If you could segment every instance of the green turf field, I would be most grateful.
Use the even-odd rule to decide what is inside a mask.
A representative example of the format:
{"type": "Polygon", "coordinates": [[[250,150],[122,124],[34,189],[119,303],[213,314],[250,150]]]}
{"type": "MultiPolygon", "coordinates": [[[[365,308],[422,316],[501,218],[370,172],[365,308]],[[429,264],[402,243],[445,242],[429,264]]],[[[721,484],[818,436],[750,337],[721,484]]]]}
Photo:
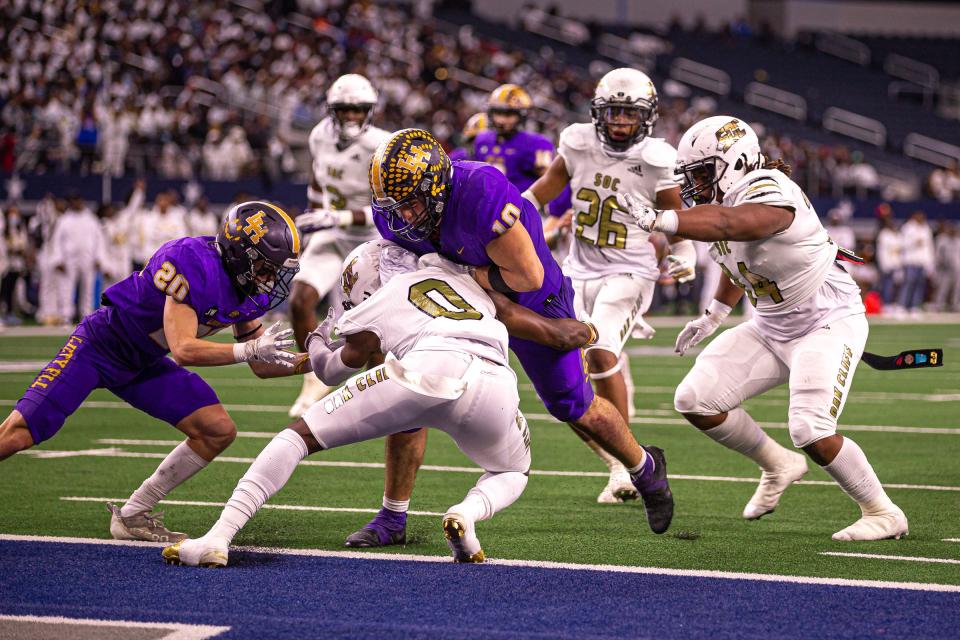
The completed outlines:
{"type": "MultiPolygon", "coordinates": [[[[631,361],[637,387],[638,418],[631,425],[639,440],[665,448],[678,509],[671,530],[662,537],[649,532],[640,505],[597,505],[595,498],[605,483],[602,465],[565,426],[551,420],[521,374],[521,400],[532,427],[534,471],[526,492],[515,505],[477,529],[489,557],[960,584],[960,540],[960,519],[960,376],[954,360],[960,349],[960,329],[950,325],[881,325],[873,327],[867,350],[889,354],[908,347],[944,346],[946,367],[884,373],[860,366],[841,422],[855,430],[845,431],[863,447],[889,492],[910,518],[910,537],[900,541],[838,543],[829,536],[860,516],[856,507],[818,467],[786,494],[777,512],[754,523],[739,517],[760,473],[748,460],[719,446],[686,424],[672,410],[672,392],[694,360],[667,355],[635,355],[631,361]],[[877,554],[951,560],[955,563],[829,556],[822,552],[877,554]],[[594,476],[540,474],[536,471],[589,472],[594,476]]],[[[102,500],[76,501],[63,498],[126,498],[179,440],[177,431],[119,403],[113,395],[99,390],[40,451],[86,451],[81,455],[42,457],[20,454],[0,464],[0,533],[106,537],[109,517],[102,500]],[[153,457],[124,457],[129,452],[153,457]]],[[[286,410],[299,390],[299,379],[259,381],[243,366],[202,370],[236,420],[241,436],[224,455],[240,460],[216,462],[169,496],[172,501],[223,502],[267,438],[252,432],[275,432],[287,424],[286,410]]],[[[238,544],[339,549],[345,536],[368,520],[369,514],[349,511],[305,511],[264,509],[235,540],[238,544]]],[[[271,504],[376,510],[382,491],[382,469],[348,466],[302,466],[271,504]]],[[[478,477],[479,471],[423,469],[410,509],[438,513],[459,501],[478,477]]],[[[48,360],[63,342],[63,337],[0,337],[1,363],[48,360]]],[[[748,408],[778,442],[790,444],[786,428],[786,388],[780,387],[749,403],[748,408]]],[[[406,554],[447,555],[438,515],[411,516],[406,554]]],[[[201,535],[217,517],[219,506],[164,505],[169,528],[201,535]]],[[[444,433],[430,433],[425,465],[472,467],[444,433]]],[[[311,456],[308,461],[383,462],[383,444],[377,441],[311,456]]],[[[7,411],[33,378],[33,372],[4,372],[0,374],[0,400],[7,411]]],[[[670,346],[679,328],[660,328],[655,341],[630,346],[670,346]]]]}

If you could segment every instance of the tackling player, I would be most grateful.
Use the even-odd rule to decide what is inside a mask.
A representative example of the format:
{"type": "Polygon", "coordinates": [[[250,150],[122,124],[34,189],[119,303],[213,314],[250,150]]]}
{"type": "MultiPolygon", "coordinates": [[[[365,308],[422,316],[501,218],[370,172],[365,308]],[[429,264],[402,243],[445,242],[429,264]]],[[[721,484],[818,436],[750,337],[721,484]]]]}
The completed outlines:
{"type": "Polygon", "coordinates": [[[109,287],[103,294],[103,306],[82,320],[59,353],[39,374],[0,427],[0,460],[51,438],[94,389],[106,388],[132,406],[177,428],[187,436],[120,508],[112,505],[110,530],[113,538],[176,542],[186,535],[168,530],[151,511],[166,494],[198,472],[230,445],[236,436],[236,426],[209,385],[185,366],[215,366],[246,362],[258,377],[283,376],[310,370],[306,357],[283,350],[293,344],[289,329],[279,330],[279,322],[265,331],[258,319],[286,298],[291,279],[297,271],[300,236],[292,220],[282,209],[265,202],[244,202],[228,210],[217,237],[183,238],[166,243],[151,257],[144,269],[109,287]],[[232,326],[237,345],[219,344],[200,339],[232,326]]]}
{"type": "MultiPolygon", "coordinates": [[[[419,254],[436,252],[458,263],[474,266],[476,279],[485,288],[500,292],[519,304],[547,318],[575,318],[572,289],[569,278],[564,277],[545,242],[538,212],[500,172],[487,164],[463,161],[450,162],[439,143],[426,130],[407,129],[395,133],[377,149],[370,166],[370,179],[378,228],[383,236],[419,254]]],[[[559,420],[573,424],[623,463],[644,500],[650,528],[658,534],[666,531],[672,518],[673,500],[667,480],[664,455],[660,448],[639,446],[617,409],[606,400],[595,397],[586,375],[584,358],[580,349],[560,352],[516,336],[509,342],[549,412],[559,420]]],[[[347,539],[348,546],[377,546],[396,543],[404,536],[406,511],[425,442],[424,432],[388,437],[384,507],[373,521],[347,539]]]]}
{"type": "MultiPolygon", "coordinates": [[[[344,262],[341,280],[346,310],[338,320],[331,316],[308,337],[309,355],[315,371],[326,383],[345,385],[311,407],[305,414],[271,441],[242,478],[216,524],[204,537],[165,548],[162,556],[169,562],[191,565],[226,566],[229,544],[242,526],[288,481],[298,463],[311,453],[379,437],[428,424],[449,433],[460,449],[485,472],[463,501],[447,509],[441,524],[455,562],[482,562],[485,558],[475,531],[475,522],[487,519],[514,502],[525,488],[530,465],[529,430],[519,408],[516,378],[508,363],[507,328],[494,317],[502,312],[463,267],[434,254],[421,257],[383,240],[365,243],[353,251],[344,262]],[[355,376],[372,357],[387,355],[386,363],[355,376]],[[336,342],[329,331],[335,321],[336,342]]],[[[514,308],[510,317],[538,337],[552,336],[573,349],[587,343],[593,331],[573,320],[548,320],[521,308],[514,308]]]]}
{"type": "MultiPolygon", "coordinates": [[[[572,124],[560,134],[559,153],[544,176],[538,180],[522,195],[540,209],[540,203],[551,201],[569,186],[576,206],[573,239],[562,269],[573,281],[575,307],[579,318],[592,318],[600,337],[586,352],[591,379],[598,394],[611,402],[628,421],[630,401],[625,378],[630,366],[623,348],[635,324],[639,323],[651,303],[654,287],[660,274],[656,250],[647,232],[636,229],[629,215],[618,207],[617,194],[632,193],[646,204],[660,208],[680,208],[680,188],[675,175],[676,152],[665,140],[650,137],[657,117],[658,99],[652,80],[639,70],[623,68],[610,71],[599,81],[591,105],[593,124],[572,124]]],[[[610,474],[607,484],[596,500],[601,503],[618,503],[638,496],[626,470],[618,460],[587,438],[586,442],[608,466],[610,474]]],[[[693,279],[696,251],[691,241],[674,239],[669,274],[683,283],[693,279]]]]}
{"type": "MultiPolygon", "coordinates": [[[[317,325],[316,308],[322,298],[334,290],[343,258],[361,243],[379,237],[373,226],[367,172],[370,155],[390,133],[371,125],[378,95],[371,83],[362,75],[346,74],[337,79],[328,89],[326,99],[327,116],[316,125],[309,136],[313,178],[307,192],[310,210],[295,220],[303,233],[314,231],[308,236],[301,259],[301,269],[294,279],[290,302],[291,324],[300,349],[305,350],[304,339],[317,325]]],[[[304,375],[302,391],[288,412],[291,417],[298,417],[310,406],[330,390],[312,374],[304,375]]]]}
{"type": "Polygon", "coordinates": [[[683,135],[678,148],[679,166],[685,181],[682,195],[700,204],[686,211],[655,210],[628,194],[623,198],[641,228],[713,243],[709,253],[726,274],[705,314],[687,324],[675,342],[680,355],[715,332],[745,291],[757,310],[754,318],[722,333],[705,348],[675,393],[675,409],[712,439],[758,463],[762,471],[760,484],[743,511],[743,518],[756,519],[775,510],[785,489],[807,472],[806,459],[774,442],[740,406],[743,402],[787,382],[789,386],[788,426],[792,442],[823,468],[860,507],[861,519],[832,535],[834,540],[874,540],[906,536],[909,526],[903,511],[890,500],[860,446],[835,431],[869,332],[858,285],[837,261],[838,248],[826,233],[804,192],[788,177],[789,168],[779,161],[765,165],[756,133],[741,119],[720,115],[697,122],[683,135]]]}

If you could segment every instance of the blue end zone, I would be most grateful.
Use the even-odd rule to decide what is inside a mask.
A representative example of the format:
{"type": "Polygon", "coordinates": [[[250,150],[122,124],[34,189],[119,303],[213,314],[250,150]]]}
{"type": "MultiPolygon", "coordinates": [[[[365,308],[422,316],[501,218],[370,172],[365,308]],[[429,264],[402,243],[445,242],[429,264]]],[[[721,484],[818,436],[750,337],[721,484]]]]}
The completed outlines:
{"type": "Polygon", "coordinates": [[[209,570],[169,566],[162,563],[159,548],[9,541],[0,541],[0,614],[35,615],[168,622],[230,626],[229,638],[426,638],[653,638],[660,640],[697,638],[794,637],[860,638],[864,637],[929,638],[955,637],[960,624],[960,594],[944,593],[553,569],[395,561],[374,561],[232,552],[228,569],[209,570]]]}

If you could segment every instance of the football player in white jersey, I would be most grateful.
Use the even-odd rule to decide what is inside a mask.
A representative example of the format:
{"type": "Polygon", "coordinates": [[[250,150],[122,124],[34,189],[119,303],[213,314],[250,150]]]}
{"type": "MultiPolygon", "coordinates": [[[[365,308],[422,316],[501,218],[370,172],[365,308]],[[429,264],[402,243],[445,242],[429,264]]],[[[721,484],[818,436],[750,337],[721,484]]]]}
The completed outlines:
{"type": "MultiPolygon", "coordinates": [[[[337,79],[330,87],[326,95],[327,116],[314,127],[309,137],[309,147],[312,158],[312,180],[307,192],[310,209],[296,219],[301,232],[313,232],[308,238],[301,257],[301,270],[294,279],[290,301],[291,321],[299,347],[304,350],[306,336],[317,325],[316,308],[321,299],[335,288],[342,259],[361,243],[379,237],[373,225],[367,169],[372,152],[390,133],[371,125],[378,95],[371,83],[362,75],[346,74],[337,79]]],[[[310,405],[329,391],[313,374],[305,374],[301,393],[288,412],[291,417],[299,417],[310,405]]]]}
{"type": "MultiPolygon", "coordinates": [[[[659,272],[657,254],[647,232],[637,229],[630,216],[618,206],[617,195],[629,192],[649,206],[663,209],[680,208],[680,188],[675,174],[676,150],[665,141],[651,136],[657,116],[658,101],[655,88],[649,77],[636,69],[620,68],[607,73],[598,83],[592,105],[592,124],[572,124],[560,134],[558,155],[545,174],[523,195],[537,206],[552,200],[569,184],[574,209],[573,240],[563,266],[564,273],[572,279],[578,316],[591,319],[598,329],[599,341],[587,351],[589,373],[597,393],[612,402],[628,422],[630,399],[625,378],[630,369],[623,348],[636,323],[651,337],[652,331],[641,318],[649,307],[659,272]]],[[[638,496],[624,465],[587,438],[583,438],[611,469],[608,483],[598,497],[599,503],[615,503],[638,496]]],[[[693,279],[696,251],[691,241],[675,239],[671,246],[669,273],[683,283],[693,279]]]]}
{"type": "Polygon", "coordinates": [[[680,355],[716,331],[744,291],[756,308],[755,318],[723,333],[705,348],[675,393],[675,409],[711,438],[755,461],[762,469],[761,483],[743,511],[743,518],[756,519],[775,510],[785,489],[807,472],[806,458],[775,443],[740,406],[743,402],[785,382],[789,385],[788,427],[792,442],[823,468],[860,507],[861,519],[833,534],[833,540],[874,540],[906,536],[909,526],[903,511],[890,500],[860,446],[835,431],[869,332],[858,285],[837,261],[838,246],[829,238],[804,192],[788,176],[790,169],[780,162],[765,164],[756,134],[743,120],[728,116],[715,116],[698,122],[683,135],[678,148],[678,170],[686,177],[682,195],[700,204],[684,211],[654,210],[627,195],[627,206],[641,227],[712,243],[710,254],[726,273],[707,312],[687,324],[675,342],[680,355]]]}
{"type": "Polygon", "coordinates": [[[303,415],[271,441],[242,478],[216,524],[201,538],[183,541],[163,550],[163,557],[170,563],[209,566],[226,566],[230,542],[242,526],[288,481],[298,463],[311,453],[384,436],[428,424],[447,432],[466,455],[486,471],[462,501],[448,509],[441,524],[455,562],[482,562],[485,557],[475,531],[475,522],[487,519],[514,502],[525,489],[530,465],[530,435],[520,410],[516,376],[509,366],[507,326],[496,317],[505,317],[514,332],[564,348],[578,348],[596,337],[591,326],[571,319],[546,319],[499,296],[496,304],[476,282],[467,268],[430,253],[420,258],[387,240],[366,242],[347,256],[340,274],[346,310],[339,318],[330,315],[307,339],[312,368],[325,383],[344,385],[313,405],[303,415]],[[385,363],[358,373],[372,357],[388,353],[385,363]]]}

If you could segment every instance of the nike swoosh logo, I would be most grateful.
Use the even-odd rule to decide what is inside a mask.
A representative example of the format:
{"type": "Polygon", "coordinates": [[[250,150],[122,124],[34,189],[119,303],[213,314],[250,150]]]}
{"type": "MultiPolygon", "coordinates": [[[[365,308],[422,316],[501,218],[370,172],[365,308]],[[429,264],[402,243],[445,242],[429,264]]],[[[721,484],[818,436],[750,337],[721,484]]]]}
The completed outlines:
{"type": "Polygon", "coordinates": [[[464,252],[465,247],[461,247],[457,252],[458,255],[462,254],[463,250],[464,252]]]}

